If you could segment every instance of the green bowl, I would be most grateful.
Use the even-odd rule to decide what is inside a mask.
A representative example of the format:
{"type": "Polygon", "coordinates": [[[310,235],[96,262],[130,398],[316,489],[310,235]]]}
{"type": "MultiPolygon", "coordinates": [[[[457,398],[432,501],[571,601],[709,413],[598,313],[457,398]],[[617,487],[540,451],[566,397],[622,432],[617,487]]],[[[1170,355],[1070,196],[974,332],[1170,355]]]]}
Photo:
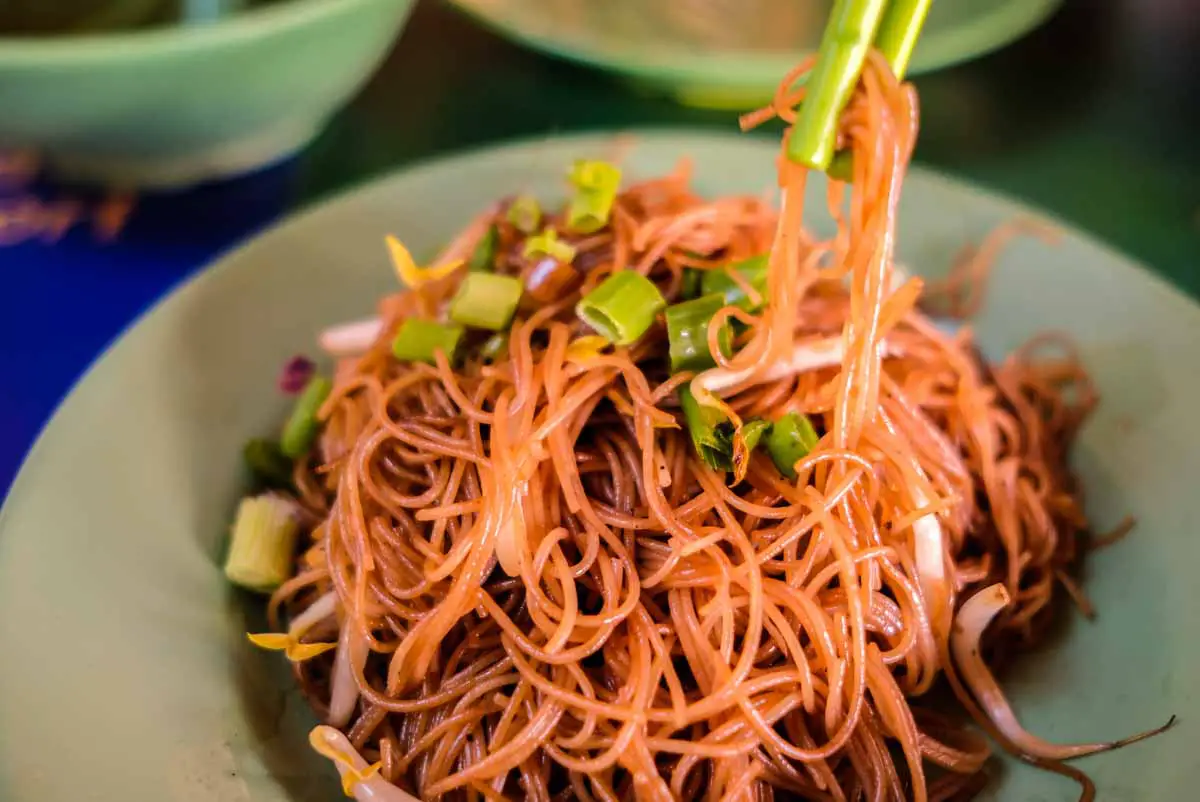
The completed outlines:
{"type": "Polygon", "coordinates": [[[109,34],[39,38],[0,38],[0,147],[36,148],[57,171],[88,180],[143,186],[183,185],[242,172],[276,161],[305,146],[375,69],[406,20],[414,0],[291,0],[247,11],[209,25],[194,25],[109,34]]]}
{"type": "MultiPolygon", "coordinates": [[[[441,160],[372,184],[284,223],[231,254],[157,306],[104,356],[66,400],[34,447],[0,513],[0,799],[11,802],[328,802],[341,798],[334,768],[307,748],[307,731],[315,722],[281,657],[252,648],[242,633],[262,625],[263,600],[234,592],[223,579],[221,560],[229,519],[245,484],[238,453],[245,439],[277,428],[289,403],[274,388],[279,365],[298,351],[311,350],[321,328],[372,313],[380,294],[397,289],[382,239],[394,231],[421,254],[436,249],[490,201],[520,188],[548,198],[561,193],[565,164],[613,151],[611,135],[531,141],[441,160]]],[[[1103,399],[1074,453],[1092,522],[1104,530],[1129,513],[1139,521],[1133,534],[1086,559],[1085,587],[1099,610],[1095,622],[1074,614],[1057,641],[1015,661],[1002,680],[1026,726],[1045,738],[1096,741],[1131,734],[1179,714],[1180,726],[1156,739],[1080,762],[1106,802],[1185,802],[1196,799],[1195,727],[1200,719],[1200,616],[1196,615],[1196,477],[1200,475],[1200,372],[1190,368],[1200,350],[1200,308],[1124,258],[1077,232],[1066,230],[1056,247],[1033,239],[1015,242],[1000,255],[976,329],[984,349],[995,359],[1039,331],[1064,331],[1075,339],[1103,399]]],[[[943,272],[963,244],[1030,210],[915,167],[905,182],[898,227],[899,259],[918,273],[943,272]]],[[[693,156],[698,193],[759,193],[773,185],[776,144],[759,139],[661,131],[636,136],[623,164],[633,179],[663,174],[684,154],[693,156]]],[[[1065,779],[1009,761],[982,802],[1069,802],[1079,795],[1065,779]]],[[[811,180],[806,209],[823,209],[825,184],[811,180]]]]}
{"type": "MultiPolygon", "coordinates": [[[[557,57],[610,71],[639,85],[671,95],[685,105],[741,110],[768,102],[782,76],[818,44],[833,0],[554,0],[451,0],[456,6],[510,39],[557,57]]],[[[941,0],[934,2],[910,67],[911,74],[936,69],[983,54],[1011,42],[1046,20],[1059,6],[1062,0],[941,0]]]]}

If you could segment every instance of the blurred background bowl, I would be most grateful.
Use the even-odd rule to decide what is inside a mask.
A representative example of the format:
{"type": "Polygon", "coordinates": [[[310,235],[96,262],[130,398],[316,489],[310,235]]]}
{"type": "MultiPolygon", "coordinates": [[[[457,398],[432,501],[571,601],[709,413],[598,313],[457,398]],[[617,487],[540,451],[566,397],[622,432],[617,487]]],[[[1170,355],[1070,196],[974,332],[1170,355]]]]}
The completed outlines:
{"type": "MultiPolygon", "coordinates": [[[[554,56],[611,71],[657,91],[667,92],[685,104],[705,107],[743,109],[769,101],[780,78],[806,53],[816,48],[833,0],[451,0],[456,6],[507,37],[554,56]]],[[[934,2],[910,68],[910,73],[931,70],[969,59],[1012,41],[1043,22],[1060,4],[1062,0],[942,0],[934,2]]]]}
{"type": "MultiPolygon", "coordinates": [[[[282,159],[306,145],[375,69],[406,21],[414,0],[282,0],[221,15],[230,0],[212,0],[213,21],[183,23],[106,19],[105,26],[123,30],[82,34],[63,20],[50,19],[43,6],[70,5],[56,0],[36,0],[36,13],[9,19],[0,41],[0,148],[32,148],[41,154],[51,169],[70,178],[140,187],[180,186],[244,172],[282,159]]],[[[87,0],[125,11],[131,0],[87,0]]],[[[132,0],[136,5],[149,6],[148,0],[132,0]]]]}

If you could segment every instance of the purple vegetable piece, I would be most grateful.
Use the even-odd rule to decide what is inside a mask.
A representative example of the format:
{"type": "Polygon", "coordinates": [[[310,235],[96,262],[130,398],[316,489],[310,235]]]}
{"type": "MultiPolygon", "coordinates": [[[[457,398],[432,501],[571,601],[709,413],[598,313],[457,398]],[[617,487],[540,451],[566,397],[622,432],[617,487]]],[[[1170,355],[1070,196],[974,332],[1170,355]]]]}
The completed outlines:
{"type": "Polygon", "coordinates": [[[290,395],[295,395],[302,391],[315,372],[316,366],[312,360],[303,355],[296,355],[287,361],[283,367],[278,380],[278,386],[281,392],[290,395]]]}

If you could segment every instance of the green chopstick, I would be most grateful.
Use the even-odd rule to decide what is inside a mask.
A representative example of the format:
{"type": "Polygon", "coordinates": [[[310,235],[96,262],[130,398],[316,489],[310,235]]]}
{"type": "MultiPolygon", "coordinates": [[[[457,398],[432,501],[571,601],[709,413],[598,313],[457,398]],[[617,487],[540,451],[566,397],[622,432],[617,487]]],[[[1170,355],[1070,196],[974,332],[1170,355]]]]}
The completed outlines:
{"type": "Polygon", "coordinates": [[[836,149],[836,137],[840,117],[860,77],[863,65],[873,41],[886,5],[886,0],[836,0],[820,44],[816,63],[808,79],[808,91],[788,141],[788,158],[822,172],[827,169],[836,149]]]}

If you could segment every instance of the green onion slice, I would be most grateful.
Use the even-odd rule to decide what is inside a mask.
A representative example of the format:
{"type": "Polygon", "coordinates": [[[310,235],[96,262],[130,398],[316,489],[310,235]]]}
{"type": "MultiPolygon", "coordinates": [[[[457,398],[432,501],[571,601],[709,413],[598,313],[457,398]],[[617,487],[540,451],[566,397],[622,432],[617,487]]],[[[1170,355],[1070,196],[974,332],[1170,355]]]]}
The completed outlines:
{"type": "Polygon", "coordinates": [[[750,454],[759,444],[764,436],[768,434],[771,427],[770,422],[760,419],[753,419],[744,423],[741,428],[734,432],[732,438],[732,468],[734,475],[733,485],[744,479],[748,470],[750,454]]]}
{"type": "Polygon", "coordinates": [[[507,328],[516,310],[523,291],[523,285],[519,278],[489,273],[468,273],[463,279],[450,305],[449,316],[454,322],[473,327],[497,331],[507,328]]]}
{"type": "Polygon", "coordinates": [[[271,592],[290,577],[298,533],[297,504],[284,496],[268,495],[246,498],[240,502],[233,526],[229,549],[224,568],[225,577],[232,583],[257,592],[271,592]]]}
{"type": "Polygon", "coordinates": [[[284,456],[294,459],[301,457],[310,449],[319,429],[317,413],[332,389],[332,385],[328,378],[317,375],[311,378],[298,397],[292,412],[285,424],[280,440],[280,450],[284,456]]]}
{"type": "Polygon", "coordinates": [[[705,271],[694,268],[684,268],[681,282],[680,295],[685,299],[690,299],[698,297],[702,294],[701,287],[702,276],[705,271]]]}
{"type": "Polygon", "coordinates": [[[536,198],[528,195],[520,195],[511,202],[506,213],[506,220],[523,233],[530,234],[537,230],[542,218],[542,211],[536,198]]]}
{"type": "Polygon", "coordinates": [[[819,439],[810,419],[802,413],[788,413],[773,423],[767,436],[766,448],[778,470],[788,478],[796,478],[795,464],[809,454],[815,447],[819,439]]]}
{"type": "Polygon", "coordinates": [[[730,421],[717,409],[700,405],[689,388],[685,384],[677,392],[686,424],[696,453],[707,466],[715,470],[728,471],[733,468],[733,456],[732,427],[730,421]]]}
{"type": "Polygon", "coordinates": [[[618,345],[627,345],[635,341],[649,329],[656,317],[666,306],[665,300],[653,282],[635,271],[626,270],[612,274],[577,303],[576,312],[577,316],[601,335],[618,345]]]}
{"type": "Polygon", "coordinates": [[[747,451],[752,451],[758,446],[762,439],[769,431],[772,425],[769,421],[762,419],[752,419],[744,424],[740,432],[746,447],[747,451]]]}
{"type": "Polygon", "coordinates": [[[548,256],[563,264],[570,264],[576,256],[576,249],[569,243],[559,240],[556,229],[549,227],[539,234],[526,239],[523,252],[525,257],[530,258],[542,256],[548,256]]]}
{"type": "Polygon", "coordinates": [[[472,272],[492,272],[494,264],[499,235],[496,225],[491,225],[476,245],[468,262],[468,269],[472,272]]]}
{"type": "Polygon", "coordinates": [[[576,191],[570,202],[567,213],[567,224],[572,230],[582,233],[592,233],[601,229],[608,223],[621,180],[621,169],[607,162],[579,160],[575,162],[568,176],[576,191]]]}
{"type": "Polygon", "coordinates": [[[726,305],[733,305],[750,312],[756,311],[766,299],[768,276],[768,254],[762,254],[730,265],[726,268],[705,270],[701,278],[701,295],[717,293],[723,296],[726,305]],[[730,271],[736,271],[743,282],[750,285],[760,296],[760,303],[755,303],[740,283],[731,276],[730,271]]]}
{"type": "Polygon", "coordinates": [[[392,350],[395,357],[400,360],[436,364],[435,355],[440,350],[450,362],[454,361],[464,329],[461,325],[447,324],[416,318],[409,318],[404,321],[392,344],[392,350]]]}
{"type": "MultiPolygon", "coordinates": [[[[719,294],[711,294],[669,306],[664,313],[668,335],[671,372],[686,370],[700,371],[713,366],[717,363],[709,350],[707,335],[709,323],[715,314],[726,305],[724,297],[719,294]]],[[[732,330],[727,321],[722,325],[718,335],[718,341],[723,355],[727,357],[732,354],[732,330]]]]}
{"type": "Polygon", "coordinates": [[[287,488],[292,486],[292,478],[293,460],[285,455],[277,442],[262,438],[252,438],[243,446],[243,459],[257,484],[268,488],[287,488]]]}

